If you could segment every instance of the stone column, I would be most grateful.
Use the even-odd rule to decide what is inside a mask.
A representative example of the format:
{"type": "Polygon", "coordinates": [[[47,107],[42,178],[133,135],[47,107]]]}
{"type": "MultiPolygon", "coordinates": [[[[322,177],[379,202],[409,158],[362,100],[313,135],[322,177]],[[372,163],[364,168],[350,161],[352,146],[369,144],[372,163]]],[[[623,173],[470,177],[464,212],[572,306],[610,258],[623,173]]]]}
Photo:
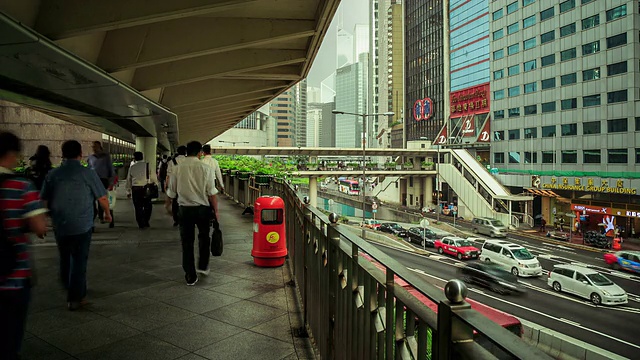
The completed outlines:
{"type": "Polygon", "coordinates": [[[313,207],[317,206],[317,177],[313,176],[312,176],[310,177],[309,178],[309,202],[313,207]]]}
{"type": "Polygon", "coordinates": [[[135,150],[143,153],[144,159],[146,161],[149,163],[149,176],[152,182],[158,182],[156,171],[157,164],[156,160],[157,138],[153,137],[136,137],[136,145],[135,150]]]}

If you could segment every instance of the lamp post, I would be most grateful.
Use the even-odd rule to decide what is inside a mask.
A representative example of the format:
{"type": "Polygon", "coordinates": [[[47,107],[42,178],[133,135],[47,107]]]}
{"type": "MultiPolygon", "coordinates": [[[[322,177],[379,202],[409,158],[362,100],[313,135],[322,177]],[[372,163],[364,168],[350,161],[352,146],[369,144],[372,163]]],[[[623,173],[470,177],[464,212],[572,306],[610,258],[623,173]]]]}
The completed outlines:
{"type": "Polygon", "coordinates": [[[363,183],[361,187],[362,197],[362,226],[362,238],[365,239],[366,235],[365,227],[364,227],[366,219],[366,145],[367,123],[367,117],[378,116],[382,115],[385,116],[394,116],[395,114],[391,112],[368,114],[362,114],[347,112],[336,110],[332,110],[332,113],[338,115],[350,115],[362,117],[362,173],[363,183]]]}
{"type": "Polygon", "coordinates": [[[235,144],[248,144],[251,142],[245,141],[228,141],[218,140],[219,143],[231,143],[234,148],[235,146],[235,144]]]}
{"type": "MultiPolygon", "coordinates": [[[[439,223],[440,219],[440,183],[439,174],[440,152],[440,146],[438,143],[437,148],[437,160],[435,164],[436,166],[436,199],[437,207],[436,211],[437,217],[436,222],[439,223]]],[[[431,140],[425,137],[420,137],[420,140],[431,140]]],[[[455,215],[454,217],[454,222],[455,220],[455,215]]]]}

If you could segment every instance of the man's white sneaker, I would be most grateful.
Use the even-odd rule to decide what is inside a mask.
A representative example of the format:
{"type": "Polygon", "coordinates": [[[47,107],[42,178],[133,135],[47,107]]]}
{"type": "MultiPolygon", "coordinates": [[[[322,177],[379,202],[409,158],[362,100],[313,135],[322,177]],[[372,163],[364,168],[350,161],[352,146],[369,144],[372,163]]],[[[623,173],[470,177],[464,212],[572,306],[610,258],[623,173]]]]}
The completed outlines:
{"type": "Polygon", "coordinates": [[[210,269],[208,268],[205,270],[200,270],[198,269],[197,268],[196,273],[201,274],[205,276],[208,276],[210,273],[210,269]]]}
{"type": "Polygon", "coordinates": [[[190,286],[194,286],[198,281],[198,277],[197,277],[191,282],[190,283],[188,279],[187,281],[187,285],[190,286]]]}

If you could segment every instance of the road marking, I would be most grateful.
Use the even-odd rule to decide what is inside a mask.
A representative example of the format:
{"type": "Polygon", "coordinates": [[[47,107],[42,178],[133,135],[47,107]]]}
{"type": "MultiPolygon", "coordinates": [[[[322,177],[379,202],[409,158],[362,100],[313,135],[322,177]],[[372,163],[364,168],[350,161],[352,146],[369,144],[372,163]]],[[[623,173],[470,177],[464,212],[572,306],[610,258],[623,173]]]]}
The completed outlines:
{"type": "Polygon", "coordinates": [[[566,323],[571,324],[575,326],[580,326],[580,324],[576,322],[563,318],[560,318],[558,319],[566,323]]]}

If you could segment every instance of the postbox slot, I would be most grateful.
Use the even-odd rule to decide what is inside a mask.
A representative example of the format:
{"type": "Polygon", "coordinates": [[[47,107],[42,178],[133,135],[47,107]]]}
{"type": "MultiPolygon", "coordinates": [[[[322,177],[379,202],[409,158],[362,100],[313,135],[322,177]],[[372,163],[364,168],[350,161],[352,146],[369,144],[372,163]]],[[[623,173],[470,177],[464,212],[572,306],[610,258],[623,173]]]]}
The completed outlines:
{"type": "Polygon", "coordinates": [[[283,223],[283,209],[263,209],[261,212],[261,223],[265,225],[279,225],[283,223]]]}

